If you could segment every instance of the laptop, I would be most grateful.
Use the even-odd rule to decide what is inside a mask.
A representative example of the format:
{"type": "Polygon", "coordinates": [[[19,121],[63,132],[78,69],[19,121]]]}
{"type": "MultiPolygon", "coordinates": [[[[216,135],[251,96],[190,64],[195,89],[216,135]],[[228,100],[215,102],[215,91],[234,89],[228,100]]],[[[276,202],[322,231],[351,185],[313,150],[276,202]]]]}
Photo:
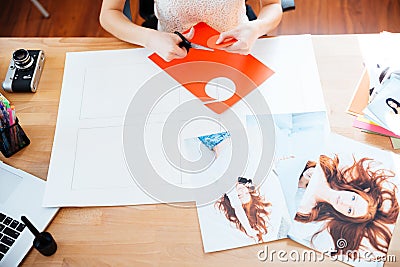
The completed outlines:
{"type": "Polygon", "coordinates": [[[45,188],[45,181],[23,171],[12,167],[0,161],[0,266],[18,266],[32,246],[34,238],[34,236],[22,222],[20,216],[25,215],[39,231],[43,231],[58,211],[58,208],[46,208],[42,207],[42,200],[45,188]]]}

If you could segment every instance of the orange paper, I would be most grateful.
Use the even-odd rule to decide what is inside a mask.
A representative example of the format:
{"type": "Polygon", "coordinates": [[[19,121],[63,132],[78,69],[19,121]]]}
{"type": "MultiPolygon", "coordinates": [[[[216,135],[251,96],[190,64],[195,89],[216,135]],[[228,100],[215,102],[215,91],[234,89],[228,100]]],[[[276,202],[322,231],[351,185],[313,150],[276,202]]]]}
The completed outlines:
{"type": "Polygon", "coordinates": [[[363,114],[363,109],[368,105],[369,97],[369,76],[366,68],[365,68],[361,77],[356,87],[356,90],[347,109],[347,112],[352,115],[358,116],[363,114]]]}
{"type": "MultiPolygon", "coordinates": [[[[241,55],[218,50],[210,51],[191,49],[188,54],[184,59],[175,59],[168,63],[155,53],[149,56],[150,59],[193,94],[201,100],[209,108],[218,114],[221,114],[259,86],[273,74],[273,71],[251,55],[241,55]],[[236,89],[235,93],[229,98],[223,101],[219,101],[207,95],[205,89],[207,83],[212,80],[220,77],[224,77],[229,79],[234,82],[236,89]]],[[[207,47],[207,42],[210,38],[220,34],[216,30],[204,23],[200,23],[194,26],[195,30],[195,36],[190,41],[207,47]]]]}
{"type": "Polygon", "coordinates": [[[235,39],[230,39],[223,42],[219,44],[216,44],[217,39],[218,41],[219,35],[213,35],[215,36],[211,36],[207,41],[207,46],[214,49],[218,49],[226,47],[231,45],[238,41],[235,39]]]}

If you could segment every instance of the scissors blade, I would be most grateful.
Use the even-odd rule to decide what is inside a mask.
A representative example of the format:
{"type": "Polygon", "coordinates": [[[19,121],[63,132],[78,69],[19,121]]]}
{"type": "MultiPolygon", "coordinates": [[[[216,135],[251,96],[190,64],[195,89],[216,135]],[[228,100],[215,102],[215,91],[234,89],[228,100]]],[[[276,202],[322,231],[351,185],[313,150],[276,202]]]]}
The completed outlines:
{"type": "Polygon", "coordinates": [[[210,51],[214,51],[215,50],[208,47],[203,46],[195,43],[191,43],[191,47],[195,49],[210,51]]]}

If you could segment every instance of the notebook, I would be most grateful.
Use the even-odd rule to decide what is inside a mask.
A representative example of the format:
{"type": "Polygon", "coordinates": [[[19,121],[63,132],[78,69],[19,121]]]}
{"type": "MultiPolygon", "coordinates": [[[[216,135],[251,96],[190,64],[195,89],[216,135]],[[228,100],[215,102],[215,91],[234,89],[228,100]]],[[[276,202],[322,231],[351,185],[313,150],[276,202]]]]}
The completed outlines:
{"type": "Polygon", "coordinates": [[[59,208],[42,208],[42,200],[45,188],[45,181],[23,171],[12,167],[0,161],[0,266],[18,266],[32,246],[34,236],[29,230],[21,221],[21,216],[24,215],[30,220],[39,231],[43,231],[55,215],[59,208]]]}

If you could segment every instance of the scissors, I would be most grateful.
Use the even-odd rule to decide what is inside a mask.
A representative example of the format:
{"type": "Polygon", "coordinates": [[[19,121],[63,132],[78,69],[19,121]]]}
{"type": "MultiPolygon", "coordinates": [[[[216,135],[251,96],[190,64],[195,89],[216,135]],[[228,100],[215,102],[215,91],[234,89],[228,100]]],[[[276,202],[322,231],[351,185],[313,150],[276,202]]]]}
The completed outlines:
{"type": "Polygon", "coordinates": [[[180,32],[176,31],[173,33],[176,34],[182,39],[182,42],[179,43],[179,47],[183,47],[186,48],[187,52],[189,52],[189,49],[192,48],[202,50],[210,51],[214,51],[213,49],[197,44],[191,42],[184,37],[180,32]]]}

